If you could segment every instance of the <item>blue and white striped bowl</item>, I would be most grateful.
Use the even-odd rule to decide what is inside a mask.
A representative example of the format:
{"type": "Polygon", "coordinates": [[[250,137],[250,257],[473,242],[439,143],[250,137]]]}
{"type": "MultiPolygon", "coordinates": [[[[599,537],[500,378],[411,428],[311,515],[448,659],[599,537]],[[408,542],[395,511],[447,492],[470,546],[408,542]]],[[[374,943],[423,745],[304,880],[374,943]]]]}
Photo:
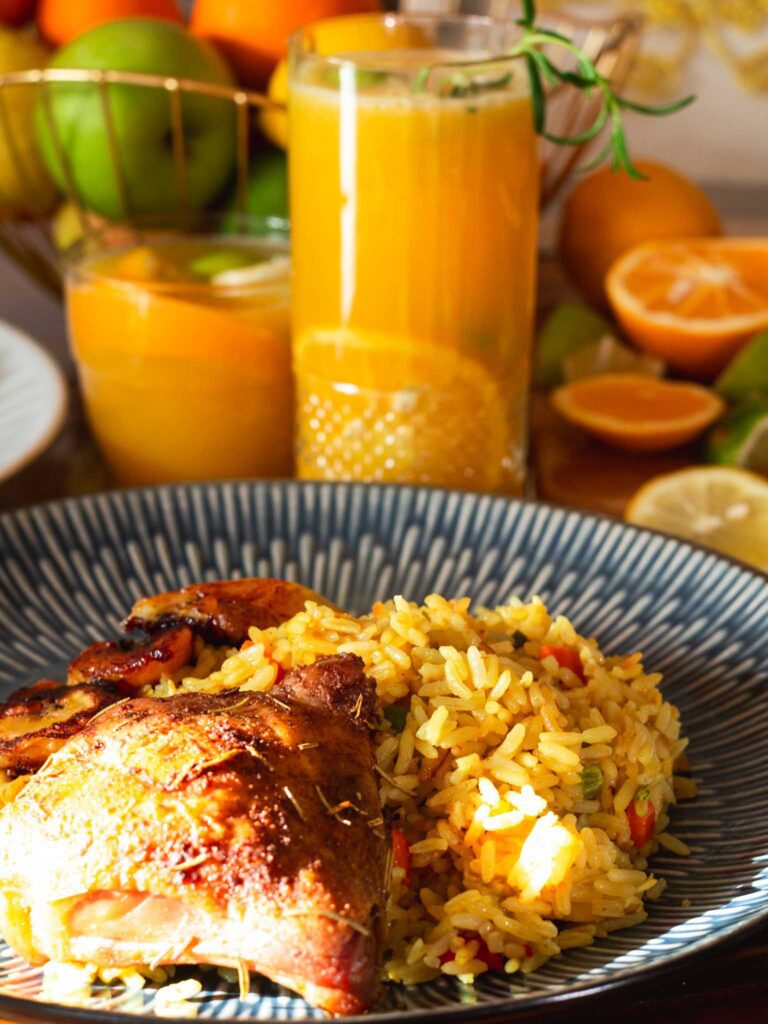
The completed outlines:
{"type": "MultiPolygon", "coordinates": [[[[447,978],[413,989],[391,987],[368,1021],[478,1019],[620,982],[704,950],[768,918],[768,678],[765,667],[768,632],[768,579],[754,571],[679,541],[592,516],[493,497],[417,488],[268,482],[181,486],[112,494],[54,504],[5,516],[0,525],[0,694],[41,677],[60,677],[71,654],[94,640],[117,633],[119,620],[137,597],[197,580],[243,575],[271,575],[301,581],[356,612],[368,608],[373,600],[398,593],[417,600],[432,591],[469,596],[484,605],[537,594],[612,652],[644,651],[648,665],[666,674],[665,692],[681,709],[700,797],[675,812],[673,830],[693,848],[685,861],[662,853],[653,864],[670,885],[644,924],[585,949],[571,950],[527,978],[484,974],[473,989],[447,978]]],[[[198,1017],[223,1021],[301,1019],[321,1016],[300,999],[269,984],[256,982],[247,1001],[211,973],[199,975],[208,987],[198,1003],[198,1017]]],[[[0,942],[0,1015],[33,1021],[62,1019],[62,1010],[40,997],[40,971],[25,966],[0,942]]],[[[153,1015],[153,992],[132,993],[106,987],[95,993],[86,1010],[66,1010],[67,1019],[110,1021],[153,1015]]]]}

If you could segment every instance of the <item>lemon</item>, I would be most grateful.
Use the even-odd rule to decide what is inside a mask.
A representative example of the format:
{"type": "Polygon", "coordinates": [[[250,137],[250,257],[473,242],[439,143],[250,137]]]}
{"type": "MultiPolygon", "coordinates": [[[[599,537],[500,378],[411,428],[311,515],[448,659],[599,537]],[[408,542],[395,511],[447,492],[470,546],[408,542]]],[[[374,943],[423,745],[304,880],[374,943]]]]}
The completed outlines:
{"type": "MultiPolygon", "coordinates": [[[[34,110],[39,92],[38,86],[21,85],[4,88],[2,96],[4,110],[0,133],[0,217],[24,216],[48,213],[55,205],[58,192],[45,168],[37,146],[34,129],[34,110]]],[[[11,29],[0,25],[0,73],[20,71],[45,67],[50,59],[47,49],[35,38],[24,31],[11,29]]]]}
{"type": "Polygon", "coordinates": [[[768,331],[763,331],[738,352],[718,378],[714,386],[720,395],[733,402],[739,402],[747,400],[756,395],[765,396],[768,400],[768,331]]]}
{"type": "Polygon", "coordinates": [[[50,228],[52,240],[60,252],[64,252],[81,239],[83,235],[83,228],[80,214],[76,204],[71,200],[65,200],[57,209],[51,219],[50,228]]]}
{"type": "Polygon", "coordinates": [[[654,478],[643,486],[630,501],[625,516],[628,522],[657,529],[698,543],[726,555],[739,559],[764,571],[768,571],[768,480],[744,469],[731,467],[693,467],[654,478]]]}
{"type": "Polygon", "coordinates": [[[267,93],[271,103],[263,108],[259,116],[260,126],[265,136],[276,146],[286,150],[288,141],[288,122],[287,113],[284,107],[287,102],[288,88],[288,67],[287,60],[283,59],[278,64],[273,72],[269,82],[267,93]]]}
{"type": "Polygon", "coordinates": [[[717,423],[708,436],[705,451],[705,461],[716,464],[740,466],[768,476],[768,396],[758,402],[737,407],[729,412],[717,423]]]}
{"type": "MultiPolygon", "coordinates": [[[[375,15],[367,17],[341,18],[328,18],[313,25],[313,45],[319,55],[338,55],[367,53],[371,54],[389,50],[425,48],[429,42],[422,27],[404,22],[384,20],[375,15]]],[[[289,83],[289,71],[287,58],[283,58],[274,68],[267,87],[267,94],[271,104],[264,107],[259,116],[260,127],[265,136],[277,147],[285,150],[288,145],[288,119],[285,107],[288,101],[289,83]]],[[[332,78],[325,83],[336,87],[339,81],[332,78]]],[[[357,85],[365,84],[358,72],[357,85]]]]}

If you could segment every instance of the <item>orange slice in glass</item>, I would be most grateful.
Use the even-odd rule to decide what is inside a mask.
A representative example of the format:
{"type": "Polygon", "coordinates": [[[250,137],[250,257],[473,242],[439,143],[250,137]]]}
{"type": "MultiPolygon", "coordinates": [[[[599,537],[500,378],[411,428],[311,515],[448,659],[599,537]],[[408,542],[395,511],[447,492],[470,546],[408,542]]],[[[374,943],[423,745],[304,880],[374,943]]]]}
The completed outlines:
{"type": "Polygon", "coordinates": [[[724,402],[716,394],[697,384],[672,382],[635,374],[609,374],[580,380],[555,390],[551,396],[552,404],[561,415],[589,433],[610,444],[627,450],[644,451],[662,450],[682,445],[696,437],[721,416],[725,408],[724,402]]]}
{"type": "Polygon", "coordinates": [[[768,326],[768,239],[705,239],[651,242],[632,249],[613,264],[606,278],[606,289],[615,314],[629,337],[641,348],[665,359],[679,370],[704,379],[715,376],[751,336],[768,326]]]}
{"type": "Polygon", "coordinates": [[[504,486],[507,468],[508,424],[506,405],[500,386],[486,367],[462,354],[409,339],[371,331],[329,330],[308,332],[298,338],[294,347],[294,366],[297,383],[298,419],[298,473],[304,479],[344,479],[418,483],[493,491],[504,486]]]}

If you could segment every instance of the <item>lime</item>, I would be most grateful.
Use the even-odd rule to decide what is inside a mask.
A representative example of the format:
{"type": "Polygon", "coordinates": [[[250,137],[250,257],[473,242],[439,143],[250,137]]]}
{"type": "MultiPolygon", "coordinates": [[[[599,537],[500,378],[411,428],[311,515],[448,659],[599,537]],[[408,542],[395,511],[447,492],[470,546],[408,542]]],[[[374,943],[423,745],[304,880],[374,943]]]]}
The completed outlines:
{"type": "Polygon", "coordinates": [[[611,333],[611,326],[601,315],[588,306],[575,303],[560,305],[549,315],[539,334],[534,379],[537,386],[549,389],[564,383],[564,363],[567,357],[586,345],[598,341],[604,336],[611,333]]]}
{"type": "Polygon", "coordinates": [[[253,253],[234,249],[233,250],[221,249],[208,252],[196,257],[189,265],[190,272],[199,277],[209,280],[225,271],[236,270],[257,263],[253,253]]]}
{"type": "Polygon", "coordinates": [[[718,465],[740,466],[768,476],[768,398],[757,402],[740,406],[732,410],[716,424],[708,436],[705,448],[705,460],[718,465]]]}
{"type": "Polygon", "coordinates": [[[715,383],[714,387],[723,396],[733,402],[741,402],[753,396],[763,396],[768,400],[768,331],[763,331],[746,344],[730,362],[715,383]]]}

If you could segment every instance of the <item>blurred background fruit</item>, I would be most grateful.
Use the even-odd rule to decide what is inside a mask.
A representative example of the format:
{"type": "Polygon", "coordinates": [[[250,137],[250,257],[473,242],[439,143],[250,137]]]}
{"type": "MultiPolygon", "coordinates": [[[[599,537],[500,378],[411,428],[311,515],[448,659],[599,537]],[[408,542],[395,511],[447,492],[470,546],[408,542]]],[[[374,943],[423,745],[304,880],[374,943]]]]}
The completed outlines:
{"type": "MultiPolygon", "coordinates": [[[[245,213],[259,217],[274,217],[287,219],[289,213],[287,159],[284,152],[271,146],[267,146],[254,157],[249,170],[245,213]]],[[[240,231],[237,192],[234,188],[227,205],[231,215],[223,220],[223,229],[226,233],[240,231]]]]}
{"type": "Polygon", "coordinates": [[[768,398],[768,329],[755,336],[742,348],[726,367],[715,383],[715,388],[723,397],[734,402],[744,402],[756,397],[768,398]]]}
{"type": "Polygon", "coordinates": [[[79,240],[83,234],[83,226],[77,206],[72,200],[64,200],[56,210],[51,220],[51,237],[56,247],[60,252],[64,252],[79,240]]]}
{"type": "MultiPolygon", "coordinates": [[[[288,123],[287,112],[276,107],[265,107],[262,111],[259,119],[262,132],[275,146],[285,149],[288,144],[288,123]]],[[[288,91],[288,64],[287,59],[283,58],[274,69],[268,83],[267,94],[270,100],[283,106],[287,103],[288,91]]]]}
{"type": "Polygon", "coordinates": [[[280,0],[279,4],[270,0],[196,0],[192,12],[190,26],[194,33],[210,40],[220,47],[233,68],[241,84],[254,88],[264,88],[273,69],[285,54],[288,36],[295,30],[309,22],[341,15],[377,11],[380,5],[376,0],[280,0]]]}
{"type": "Polygon", "coordinates": [[[598,341],[613,330],[608,320],[590,307],[577,303],[567,303],[559,306],[550,313],[540,330],[537,341],[537,354],[534,381],[537,386],[549,389],[565,382],[564,365],[567,358],[584,346],[598,341]]]}
{"type": "Polygon", "coordinates": [[[626,512],[626,519],[631,523],[656,529],[688,539],[755,566],[763,571],[768,571],[768,480],[743,469],[726,467],[693,467],[655,478],[643,486],[630,502],[626,512]]]}
{"type": "Polygon", "coordinates": [[[715,422],[725,410],[724,402],[713,392],[697,384],[660,380],[644,374],[607,374],[579,380],[556,389],[550,397],[555,408],[564,418],[605,442],[630,451],[660,451],[680,446],[694,439],[715,422]]]}
{"type": "Polygon", "coordinates": [[[664,376],[665,366],[663,361],[623,344],[610,334],[605,334],[598,340],[581,347],[567,356],[563,365],[566,383],[606,374],[630,374],[660,378],[664,376]]]}
{"type": "MultiPolygon", "coordinates": [[[[116,233],[121,232],[125,235],[126,229],[118,225],[110,226],[107,220],[92,212],[79,210],[75,202],[66,198],[57,208],[50,219],[50,229],[51,239],[59,252],[64,253],[83,238],[86,233],[98,232],[103,237],[107,236],[108,229],[116,233]]],[[[130,233],[127,240],[132,240],[130,233]]]]}
{"type": "Polygon", "coordinates": [[[88,30],[106,22],[133,17],[157,18],[179,23],[183,20],[175,0],[39,0],[36,16],[36,24],[41,36],[54,46],[62,46],[88,30]]]}
{"type": "Polygon", "coordinates": [[[25,24],[31,20],[35,12],[36,0],[0,0],[0,23],[13,26],[19,26],[25,24]]]}
{"type": "Polygon", "coordinates": [[[708,436],[704,454],[706,461],[714,464],[738,466],[768,476],[768,396],[732,409],[721,419],[708,436]]]}
{"type": "MultiPolygon", "coordinates": [[[[330,21],[318,26],[314,33],[314,42],[317,52],[322,54],[376,51],[426,45],[426,40],[421,30],[415,25],[399,23],[385,25],[379,18],[357,18],[352,20],[330,21]]],[[[281,148],[286,148],[288,140],[287,113],[275,108],[265,108],[260,117],[261,128],[268,139],[281,148]]],[[[287,60],[284,56],[275,67],[270,77],[267,90],[269,98],[277,104],[286,105],[288,97],[288,71],[287,60]]]]}
{"type": "MultiPolygon", "coordinates": [[[[52,116],[76,189],[87,208],[113,220],[127,213],[142,214],[173,211],[185,203],[174,153],[171,107],[167,90],[120,84],[110,86],[108,94],[118,161],[125,185],[125,204],[110,146],[99,89],[90,83],[54,84],[50,87],[52,116]]],[[[136,71],[231,86],[232,76],[221,57],[207,43],[188,34],[181,26],[155,19],[125,19],[96,26],[57,52],[50,67],[136,71]]],[[[193,208],[205,207],[219,195],[233,172],[235,157],[235,111],[230,101],[186,93],[181,98],[186,175],[186,202],[193,208]]],[[[62,191],[69,192],[68,178],[42,104],[37,106],[36,127],[46,164],[62,191]]]]}
{"type": "Polygon", "coordinates": [[[604,282],[610,266],[623,254],[638,244],[659,239],[721,235],[720,219],[709,198],[698,186],[670,168],[647,160],[636,160],[636,166],[646,176],[646,180],[636,180],[605,167],[577,180],[565,203],[560,227],[559,250],[561,262],[568,275],[592,303],[603,306],[606,302],[604,282]]]}
{"type": "Polygon", "coordinates": [[[636,247],[617,260],[608,273],[606,285],[612,307],[624,331],[641,348],[666,360],[674,367],[687,375],[711,380],[756,332],[768,327],[768,239],[703,238],[650,242],[636,247]]]}
{"type": "MultiPolygon", "coordinates": [[[[10,86],[2,93],[10,131],[0,131],[0,212],[3,216],[23,214],[47,213],[53,206],[58,192],[45,168],[36,141],[34,127],[34,111],[38,88],[30,86],[10,86]]],[[[27,32],[0,26],[0,73],[39,68],[47,63],[49,55],[45,47],[27,32]]]]}

